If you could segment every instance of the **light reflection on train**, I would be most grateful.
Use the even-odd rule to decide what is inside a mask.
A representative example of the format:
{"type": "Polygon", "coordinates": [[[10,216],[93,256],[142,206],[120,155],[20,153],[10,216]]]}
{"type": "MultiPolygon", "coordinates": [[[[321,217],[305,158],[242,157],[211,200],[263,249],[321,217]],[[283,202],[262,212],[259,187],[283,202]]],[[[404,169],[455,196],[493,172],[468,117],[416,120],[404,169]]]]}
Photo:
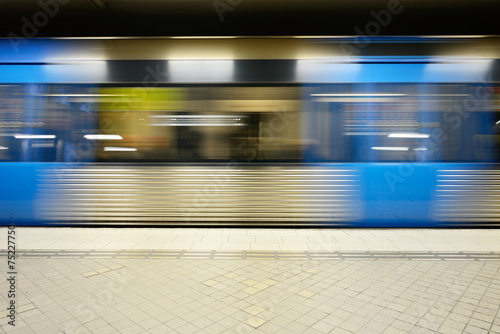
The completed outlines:
{"type": "MultiPolygon", "coordinates": [[[[499,137],[498,89],[492,80],[469,79],[489,74],[496,63],[490,60],[490,69],[475,74],[476,64],[460,63],[462,78],[453,83],[436,74],[416,74],[428,80],[383,80],[376,66],[394,71],[411,70],[414,61],[406,64],[399,59],[396,63],[369,64],[373,80],[319,80],[315,82],[205,82],[181,83],[163,82],[149,88],[139,83],[60,83],[40,82],[6,83],[0,86],[0,162],[1,173],[0,218],[1,223],[38,224],[122,223],[149,224],[233,224],[395,226],[435,226],[445,224],[494,224],[500,222],[500,211],[495,207],[500,188],[498,167],[499,137]]],[[[306,70],[297,66],[295,79],[306,70]]]]}

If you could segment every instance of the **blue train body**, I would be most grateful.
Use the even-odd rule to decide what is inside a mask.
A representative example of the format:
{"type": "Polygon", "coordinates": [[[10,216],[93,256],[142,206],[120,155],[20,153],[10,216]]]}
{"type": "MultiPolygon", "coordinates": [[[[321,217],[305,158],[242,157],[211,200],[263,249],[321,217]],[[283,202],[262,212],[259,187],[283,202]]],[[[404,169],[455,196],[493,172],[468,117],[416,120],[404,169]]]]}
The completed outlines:
{"type": "Polygon", "coordinates": [[[361,56],[354,58],[271,59],[195,60],[118,59],[111,57],[97,60],[88,55],[76,57],[88,45],[82,42],[53,40],[32,40],[16,52],[4,39],[0,44],[0,127],[0,224],[36,225],[117,224],[231,225],[408,227],[433,226],[489,226],[498,224],[500,217],[497,201],[500,196],[496,88],[497,59],[438,56],[361,56]]]}

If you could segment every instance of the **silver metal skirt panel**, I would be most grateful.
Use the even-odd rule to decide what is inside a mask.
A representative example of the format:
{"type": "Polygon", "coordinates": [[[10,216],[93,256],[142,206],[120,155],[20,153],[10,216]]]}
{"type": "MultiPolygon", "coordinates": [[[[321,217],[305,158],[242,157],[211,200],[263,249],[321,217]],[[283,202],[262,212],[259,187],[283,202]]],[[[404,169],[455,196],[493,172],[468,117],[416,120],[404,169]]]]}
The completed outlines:
{"type": "Polygon", "coordinates": [[[493,168],[485,169],[476,168],[478,169],[466,168],[468,169],[460,169],[438,170],[437,175],[436,214],[437,221],[455,221],[477,223],[497,223],[500,219],[500,188],[498,187],[500,183],[500,171],[493,168]]]}
{"type": "Polygon", "coordinates": [[[205,166],[161,165],[133,165],[93,164],[48,169],[41,171],[39,197],[37,201],[37,211],[41,220],[59,222],[128,223],[157,223],[166,222],[188,224],[209,223],[213,224],[236,223],[313,223],[350,222],[360,217],[360,174],[355,169],[335,166],[277,165],[270,166],[254,165],[222,164],[205,166]]]}

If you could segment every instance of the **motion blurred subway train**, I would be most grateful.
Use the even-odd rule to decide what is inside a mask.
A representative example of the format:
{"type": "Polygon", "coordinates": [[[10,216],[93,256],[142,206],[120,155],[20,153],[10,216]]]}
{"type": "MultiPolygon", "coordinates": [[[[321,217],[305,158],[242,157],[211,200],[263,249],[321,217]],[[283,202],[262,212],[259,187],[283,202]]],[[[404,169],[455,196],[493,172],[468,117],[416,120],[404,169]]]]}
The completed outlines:
{"type": "Polygon", "coordinates": [[[311,226],[492,226],[500,224],[499,103],[500,39],[483,36],[442,37],[383,37],[360,41],[358,37],[260,38],[50,39],[0,40],[0,223],[24,225],[230,225],[311,226]]]}

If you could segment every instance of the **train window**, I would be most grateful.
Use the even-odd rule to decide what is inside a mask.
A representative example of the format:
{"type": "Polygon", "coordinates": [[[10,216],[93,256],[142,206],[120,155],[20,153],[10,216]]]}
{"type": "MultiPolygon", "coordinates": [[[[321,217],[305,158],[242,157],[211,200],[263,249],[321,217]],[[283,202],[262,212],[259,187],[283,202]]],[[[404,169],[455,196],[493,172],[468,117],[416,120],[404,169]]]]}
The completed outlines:
{"type": "Polygon", "coordinates": [[[309,122],[305,140],[311,143],[306,154],[311,160],[357,162],[399,162],[414,161],[418,162],[437,161],[449,162],[470,161],[492,161],[495,152],[492,145],[496,138],[492,132],[492,115],[491,98],[477,93],[482,85],[466,84],[378,84],[353,84],[313,85],[306,87],[308,116],[309,122]]]}
{"type": "Polygon", "coordinates": [[[300,117],[300,87],[254,86],[201,86],[163,87],[67,85],[44,84],[0,85],[0,160],[7,161],[164,161],[206,161],[235,159],[245,161],[299,160],[301,156],[300,117]]]}
{"type": "Polygon", "coordinates": [[[0,86],[0,161],[173,161],[222,161],[235,160],[249,162],[272,161],[393,162],[489,162],[498,161],[500,154],[500,120],[498,91],[480,84],[426,83],[391,84],[379,83],[363,84],[351,83],[347,84],[322,84],[277,86],[198,85],[151,87],[138,86],[29,84],[0,86]]]}
{"type": "MultiPolygon", "coordinates": [[[[85,98],[91,96],[91,87],[75,85],[54,85],[26,84],[11,86],[0,86],[0,132],[1,160],[22,161],[40,161],[44,162],[86,160],[77,156],[79,151],[78,141],[86,128],[95,128],[94,124],[88,124],[81,115],[90,113],[90,102],[85,98]]],[[[87,160],[92,160],[92,154],[87,154],[87,160]]]]}
{"type": "Polygon", "coordinates": [[[494,159],[491,137],[494,123],[490,96],[483,94],[478,94],[485,86],[480,84],[443,84],[439,85],[427,85],[426,95],[422,95],[421,99],[431,106],[428,114],[433,115],[434,121],[440,125],[431,131],[432,145],[429,149],[432,161],[455,162],[493,161],[494,159]]]}
{"type": "Polygon", "coordinates": [[[99,105],[99,127],[97,133],[105,135],[97,143],[97,159],[105,161],[137,160],[156,161],[205,161],[233,159],[247,161],[270,160],[298,160],[301,154],[299,126],[300,90],[296,87],[245,87],[223,86],[187,86],[175,87],[140,88],[136,87],[116,88],[108,87],[100,89],[100,94],[104,97],[99,105]],[[120,140],[113,140],[113,136],[120,136],[120,140]]]}
{"type": "Polygon", "coordinates": [[[488,157],[493,156],[494,161],[500,161],[500,87],[494,87],[489,91],[493,93],[493,97],[491,100],[491,107],[493,118],[492,123],[491,121],[492,127],[492,132],[488,139],[491,146],[491,154],[489,151],[488,157]]]}
{"type": "Polygon", "coordinates": [[[19,143],[15,140],[14,136],[18,133],[21,133],[23,126],[23,87],[20,85],[2,85],[0,88],[0,161],[7,161],[18,160],[18,151],[17,147],[19,143]]]}

